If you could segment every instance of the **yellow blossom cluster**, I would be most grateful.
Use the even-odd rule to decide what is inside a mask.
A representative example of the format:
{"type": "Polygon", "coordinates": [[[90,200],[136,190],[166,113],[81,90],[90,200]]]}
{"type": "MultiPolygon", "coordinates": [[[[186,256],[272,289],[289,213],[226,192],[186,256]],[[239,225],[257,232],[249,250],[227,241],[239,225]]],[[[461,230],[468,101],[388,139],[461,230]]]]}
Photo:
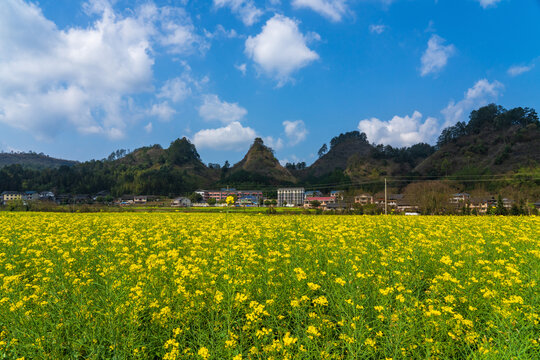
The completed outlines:
{"type": "Polygon", "coordinates": [[[240,214],[125,213],[67,214],[51,213],[0,213],[0,359],[223,359],[444,359],[453,358],[490,359],[540,359],[540,218],[523,217],[287,216],[240,214]]]}

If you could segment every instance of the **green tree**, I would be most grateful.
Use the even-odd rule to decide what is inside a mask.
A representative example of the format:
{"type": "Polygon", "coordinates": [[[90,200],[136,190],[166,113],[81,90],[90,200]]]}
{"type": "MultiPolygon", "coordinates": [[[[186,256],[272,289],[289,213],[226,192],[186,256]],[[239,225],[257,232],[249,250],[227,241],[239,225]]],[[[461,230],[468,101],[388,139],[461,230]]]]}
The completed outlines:
{"type": "Polygon", "coordinates": [[[501,195],[499,193],[498,198],[495,212],[497,216],[498,215],[507,215],[507,210],[504,206],[504,203],[501,195]]]}
{"type": "Polygon", "coordinates": [[[320,148],[318,152],[318,156],[319,158],[323,156],[323,155],[327,153],[328,149],[326,142],[325,144],[323,144],[321,148],[320,148]]]}

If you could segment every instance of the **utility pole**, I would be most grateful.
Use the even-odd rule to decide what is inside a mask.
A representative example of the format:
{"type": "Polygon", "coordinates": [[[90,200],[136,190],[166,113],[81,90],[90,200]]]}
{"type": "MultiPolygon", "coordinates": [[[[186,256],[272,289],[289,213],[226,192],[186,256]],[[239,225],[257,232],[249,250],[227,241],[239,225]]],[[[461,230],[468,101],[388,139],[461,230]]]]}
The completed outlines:
{"type": "Polygon", "coordinates": [[[387,215],[387,180],[385,177],[385,215],[387,215]]]}

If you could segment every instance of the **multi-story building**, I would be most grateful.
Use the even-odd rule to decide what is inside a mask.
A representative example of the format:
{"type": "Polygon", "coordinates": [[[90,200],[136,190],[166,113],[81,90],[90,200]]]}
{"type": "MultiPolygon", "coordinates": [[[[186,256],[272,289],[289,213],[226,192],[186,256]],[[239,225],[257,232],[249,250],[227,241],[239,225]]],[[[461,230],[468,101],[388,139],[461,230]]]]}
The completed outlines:
{"type": "Polygon", "coordinates": [[[291,205],[296,206],[303,206],[304,202],[305,194],[304,188],[280,188],[277,192],[278,197],[277,204],[279,206],[291,205]]]}
{"type": "Polygon", "coordinates": [[[39,193],[35,191],[27,191],[22,195],[22,199],[24,200],[35,201],[40,199],[39,193]]]}
{"type": "Polygon", "coordinates": [[[1,193],[1,200],[5,203],[9,201],[20,200],[22,200],[22,194],[18,192],[14,191],[5,191],[1,193]]]}
{"type": "Polygon", "coordinates": [[[354,199],[355,203],[363,205],[373,204],[374,202],[374,197],[368,194],[362,194],[360,195],[356,195],[354,199]]]}

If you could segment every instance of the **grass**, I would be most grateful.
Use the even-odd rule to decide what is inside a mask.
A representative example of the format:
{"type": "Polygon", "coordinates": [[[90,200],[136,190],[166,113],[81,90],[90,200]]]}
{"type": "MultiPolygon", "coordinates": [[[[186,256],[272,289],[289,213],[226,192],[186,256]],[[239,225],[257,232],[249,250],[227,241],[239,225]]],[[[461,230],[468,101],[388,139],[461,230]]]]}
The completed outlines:
{"type": "Polygon", "coordinates": [[[455,217],[312,216],[276,217],[250,214],[116,213],[64,214],[60,213],[0,213],[0,344],[0,359],[232,359],[500,359],[535,359],[540,357],[540,290],[540,219],[536,217],[455,217]]]}

